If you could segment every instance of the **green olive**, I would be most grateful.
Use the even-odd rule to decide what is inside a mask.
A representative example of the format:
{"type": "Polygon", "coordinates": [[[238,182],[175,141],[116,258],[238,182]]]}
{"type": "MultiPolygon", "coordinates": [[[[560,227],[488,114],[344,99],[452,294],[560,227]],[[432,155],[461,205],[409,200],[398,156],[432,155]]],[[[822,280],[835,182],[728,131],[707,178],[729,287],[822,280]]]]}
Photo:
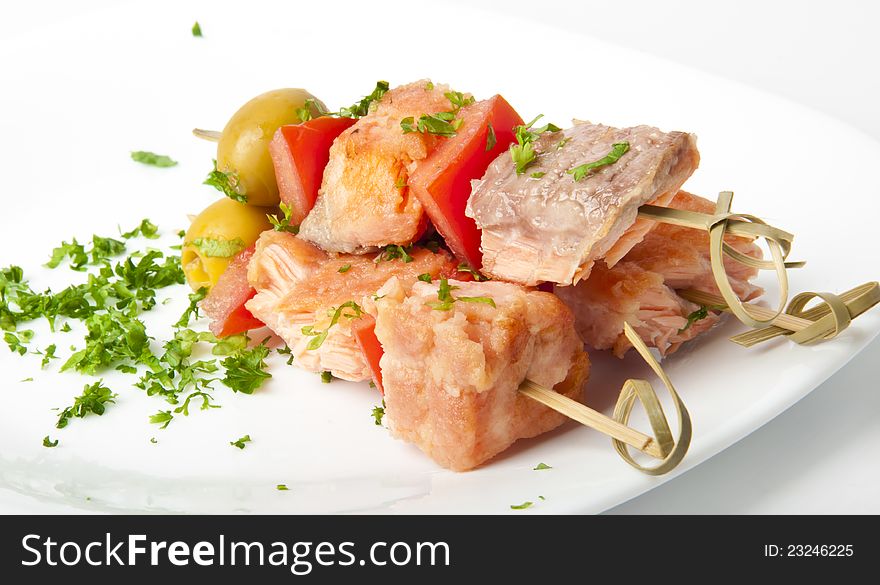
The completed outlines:
{"type": "Polygon", "coordinates": [[[192,222],[186,234],[181,252],[181,263],[188,282],[193,289],[197,290],[201,287],[211,288],[223,273],[234,256],[240,251],[254,244],[262,232],[272,228],[266,213],[277,213],[277,209],[243,205],[229,198],[225,198],[215,202],[203,210],[192,222]]]}
{"type": "Polygon", "coordinates": [[[325,105],[305,90],[288,88],[269,91],[250,100],[235,113],[224,128],[217,149],[217,167],[221,171],[237,175],[239,191],[246,196],[248,204],[260,206],[270,206],[279,204],[279,194],[268,146],[276,131],[281,125],[301,123],[297,110],[305,107],[307,100],[313,100],[311,107],[312,115],[317,116],[319,107],[326,112],[325,105]]]}

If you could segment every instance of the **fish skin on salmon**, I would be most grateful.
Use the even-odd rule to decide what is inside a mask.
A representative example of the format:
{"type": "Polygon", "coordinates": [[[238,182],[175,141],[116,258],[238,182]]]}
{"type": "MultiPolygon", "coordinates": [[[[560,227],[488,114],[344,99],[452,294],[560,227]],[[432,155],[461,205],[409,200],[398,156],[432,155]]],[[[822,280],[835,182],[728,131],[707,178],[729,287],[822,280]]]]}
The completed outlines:
{"type": "Polygon", "coordinates": [[[566,417],[518,393],[518,388],[525,378],[579,401],[589,372],[589,361],[574,327],[572,314],[553,294],[530,290],[510,283],[449,281],[454,296],[489,297],[496,305],[455,301],[449,310],[435,310],[428,304],[438,300],[438,283],[417,282],[408,293],[392,282],[381,290],[383,297],[376,302],[376,334],[385,351],[380,364],[383,377],[386,425],[395,437],[412,442],[441,465],[456,471],[472,469],[506,449],[519,439],[537,436],[562,424],[566,417]]]}
{"type": "Polygon", "coordinates": [[[483,178],[474,182],[466,212],[482,230],[483,272],[497,278],[532,286],[546,281],[570,286],[587,277],[594,262],[609,255],[608,262],[611,266],[640,240],[653,223],[636,218],[641,204],[668,202],[699,165],[695,136],[681,132],[665,133],[648,125],[620,129],[598,124],[580,123],[561,132],[545,132],[533,144],[538,157],[522,174],[517,175],[510,153],[501,155],[492,163],[483,178]],[[614,144],[629,143],[629,150],[614,163],[600,168],[576,182],[568,171],[580,165],[600,160],[611,152],[614,144]],[[635,224],[636,230],[626,234],[635,224]]]}
{"type": "Polygon", "coordinates": [[[337,324],[329,326],[336,308],[353,300],[365,312],[374,313],[372,297],[386,281],[395,277],[406,289],[419,280],[418,276],[424,272],[436,277],[456,273],[457,262],[444,249],[434,253],[418,246],[409,253],[412,259],[409,263],[401,259],[376,261],[376,255],[330,255],[311,244],[289,233],[269,230],[259,237],[248,270],[248,281],[258,292],[245,306],[290,346],[295,365],[312,372],[328,371],[336,377],[352,381],[370,380],[370,370],[353,336],[350,316],[357,312],[352,308],[342,309],[337,324]],[[328,334],[319,348],[307,349],[313,336],[302,332],[303,327],[311,327],[314,332],[327,330],[328,334]]]}
{"type": "Polygon", "coordinates": [[[409,190],[406,184],[418,161],[425,159],[444,138],[428,133],[415,132],[403,133],[401,119],[412,117],[417,121],[421,115],[449,111],[454,107],[444,93],[450,91],[448,86],[422,80],[389,90],[371,108],[369,113],[339,135],[330,148],[329,158],[315,205],[300,226],[299,236],[327,251],[345,253],[357,253],[388,245],[407,245],[418,239],[427,227],[427,220],[420,202],[409,190]]]}

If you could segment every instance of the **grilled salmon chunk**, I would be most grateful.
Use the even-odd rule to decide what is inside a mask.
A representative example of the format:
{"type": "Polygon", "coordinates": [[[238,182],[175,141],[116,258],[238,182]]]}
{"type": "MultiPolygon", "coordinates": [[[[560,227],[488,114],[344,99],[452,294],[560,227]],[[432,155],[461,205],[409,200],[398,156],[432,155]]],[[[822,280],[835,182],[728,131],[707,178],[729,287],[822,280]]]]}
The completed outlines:
{"type": "Polygon", "coordinates": [[[562,424],[566,417],[519,394],[518,388],[525,378],[579,400],[590,366],[574,327],[571,312],[553,295],[502,282],[448,282],[459,289],[451,291],[454,297],[490,297],[496,305],[457,301],[447,310],[436,310],[429,304],[438,301],[438,284],[416,283],[409,294],[393,281],[381,289],[384,296],[376,302],[376,334],[385,352],[381,360],[387,426],[396,437],[412,442],[442,466],[455,470],[470,470],[493,457],[519,439],[536,436],[562,424]]]}
{"type": "Polygon", "coordinates": [[[301,225],[299,236],[328,251],[349,253],[362,251],[391,244],[407,245],[416,240],[425,229],[427,222],[422,206],[406,185],[408,178],[418,161],[425,159],[443,138],[429,133],[403,133],[400,120],[412,116],[416,121],[420,116],[450,110],[453,106],[444,94],[450,88],[423,80],[389,90],[373,107],[370,112],[337,137],[330,149],[329,158],[315,205],[301,225]]]}
{"type": "Polygon", "coordinates": [[[653,223],[637,219],[638,207],[649,202],[662,204],[670,200],[698,166],[699,158],[694,136],[680,132],[665,133],[648,126],[619,129],[597,124],[582,123],[564,131],[543,133],[533,144],[537,157],[524,173],[518,175],[510,154],[500,155],[490,166],[483,178],[474,182],[466,212],[482,230],[483,272],[502,279],[532,286],[545,281],[568,285],[587,277],[594,262],[605,257],[612,266],[636,244],[653,223]],[[627,143],[630,149],[615,162],[598,168],[576,182],[570,171],[576,167],[604,159],[619,143],[627,143]]]}
{"type": "Polygon", "coordinates": [[[442,250],[435,253],[422,248],[413,249],[410,263],[400,259],[376,261],[376,255],[341,255],[333,257],[292,234],[268,230],[261,235],[249,267],[248,280],[258,293],[245,306],[285,341],[292,351],[295,365],[314,372],[330,371],[336,377],[353,381],[370,380],[370,370],[352,334],[350,321],[359,310],[372,311],[372,296],[389,278],[396,277],[403,287],[409,288],[423,272],[436,277],[455,272],[457,264],[449,254],[442,250]],[[308,347],[316,334],[327,330],[327,335],[319,347],[312,349],[308,347]],[[331,326],[333,315],[339,307],[350,301],[358,305],[341,308],[336,323],[331,326]]]}
{"type": "MultiPolygon", "coordinates": [[[[586,344],[595,349],[611,349],[620,357],[631,347],[623,332],[623,323],[628,322],[648,345],[657,348],[663,356],[673,352],[683,343],[710,329],[719,322],[720,316],[710,311],[702,312],[699,306],[682,298],[676,291],[690,288],[718,294],[709,259],[709,237],[704,231],[657,222],[640,243],[636,244],[619,263],[610,268],[603,260],[595,264],[589,278],[572,287],[556,287],[555,292],[572,310],[576,318],[576,327],[586,344]]],[[[749,300],[761,295],[762,289],[748,282],[757,275],[757,270],[725,258],[725,266],[733,289],[742,300],[749,300]]],[[[681,191],[671,200],[670,207],[712,213],[715,205],[706,199],[681,191]]],[[[742,253],[757,258],[761,258],[761,251],[750,239],[738,237],[727,237],[726,242],[742,253]]]]}

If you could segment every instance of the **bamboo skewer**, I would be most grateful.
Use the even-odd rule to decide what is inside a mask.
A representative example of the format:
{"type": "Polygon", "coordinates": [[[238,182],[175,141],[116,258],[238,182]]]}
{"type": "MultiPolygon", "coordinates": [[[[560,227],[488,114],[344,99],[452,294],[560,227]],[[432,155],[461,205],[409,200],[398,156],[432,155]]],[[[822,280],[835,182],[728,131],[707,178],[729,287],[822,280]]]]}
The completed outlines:
{"type": "MultiPolygon", "coordinates": [[[[790,315],[786,313],[782,313],[773,318],[777,311],[749,303],[745,303],[751,313],[762,319],[774,319],[770,322],[774,325],[790,331],[799,331],[813,324],[813,321],[808,319],[790,315]]],[[[729,308],[724,298],[718,295],[690,289],[678,291],[678,295],[692,302],[712,308],[716,308],[720,310],[728,310],[729,308]]]]}
{"type": "Polygon", "coordinates": [[[218,131],[200,129],[196,128],[192,130],[193,135],[201,139],[213,142],[219,142],[221,137],[222,133],[218,131]]]}
{"type": "Polygon", "coordinates": [[[638,431],[620,423],[612,418],[552,390],[537,384],[527,379],[519,387],[520,393],[580,423],[621,441],[655,458],[661,459],[666,456],[652,437],[638,431]]]}

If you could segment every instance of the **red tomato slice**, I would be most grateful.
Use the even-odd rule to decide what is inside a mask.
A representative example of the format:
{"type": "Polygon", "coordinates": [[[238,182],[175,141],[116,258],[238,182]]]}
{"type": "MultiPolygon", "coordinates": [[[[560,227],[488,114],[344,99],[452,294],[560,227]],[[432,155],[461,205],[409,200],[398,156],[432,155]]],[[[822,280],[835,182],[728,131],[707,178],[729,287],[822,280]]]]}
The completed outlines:
{"type": "Polygon", "coordinates": [[[375,333],[375,318],[368,314],[364,314],[359,318],[351,322],[351,327],[353,335],[357,344],[361,350],[371,372],[374,383],[382,395],[384,395],[384,390],[382,384],[382,377],[380,365],[380,360],[384,351],[375,333]]]}
{"type": "Polygon", "coordinates": [[[425,209],[430,220],[459,260],[466,262],[477,271],[482,267],[482,256],[480,248],[481,234],[474,221],[465,215],[465,208],[471,192],[471,180],[481,178],[492,161],[507,150],[509,145],[515,141],[513,127],[523,124],[523,120],[502,96],[498,95],[461,110],[462,124],[456,136],[443,140],[430,156],[422,162],[408,180],[408,184],[425,209]],[[495,134],[495,144],[487,151],[490,123],[495,134]]]}
{"type": "Polygon", "coordinates": [[[320,117],[295,125],[280,126],[269,145],[269,149],[273,163],[281,200],[291,207],[291,223],[295,225],[300,223],[312,209],[322,182],[323,172],[329,160],[329,149],[336,137],[353,124],[356,120],[347,118],[320,117]]]}
{"type": "Polygon", "coordinates": [[[210,330],[218,337],[225,337],[265,326],[262,322],[253,316],[244,304],[257,293],[249,284],[247,278],[247,270],[249,262],[254,253],[253,246],[238,254],[230,263],[206,297],[201,303],[201,310],[211,319],[210,330]]]}

